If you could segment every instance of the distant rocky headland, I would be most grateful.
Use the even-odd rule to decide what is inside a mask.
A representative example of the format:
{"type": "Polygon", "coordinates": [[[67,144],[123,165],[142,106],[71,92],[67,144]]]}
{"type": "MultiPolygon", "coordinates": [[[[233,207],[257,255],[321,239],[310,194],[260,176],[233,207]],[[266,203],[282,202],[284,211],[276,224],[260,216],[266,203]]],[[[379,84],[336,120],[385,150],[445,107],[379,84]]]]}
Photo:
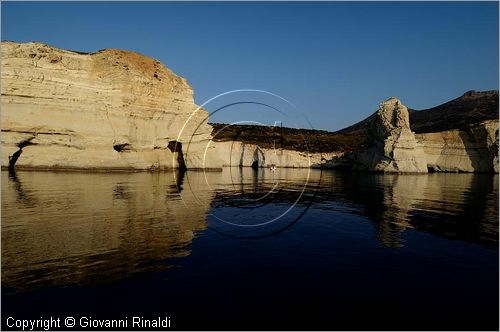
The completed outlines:
{"type": "Polygon", "coordinates": [[[2,117],[1,122],[2,168],[132,170],[154,170],[180,168],[220,168],[225,166],[282,167],[323,167],[398,173],[426,173],[432,171],[457,172],[498,172],[498,91],[469,92],[451,101],[427,110],[412,110],[395,97],[382,102],[375,113],[366,119],[338,132],[273,127],[208,124],[208,113],[194,103],[192,89],[184,78],[178,76],[158,61],[134,52],[110,49],[87,53],[57,49],[41,43],[2,42],[1,95],[2,117]]]}

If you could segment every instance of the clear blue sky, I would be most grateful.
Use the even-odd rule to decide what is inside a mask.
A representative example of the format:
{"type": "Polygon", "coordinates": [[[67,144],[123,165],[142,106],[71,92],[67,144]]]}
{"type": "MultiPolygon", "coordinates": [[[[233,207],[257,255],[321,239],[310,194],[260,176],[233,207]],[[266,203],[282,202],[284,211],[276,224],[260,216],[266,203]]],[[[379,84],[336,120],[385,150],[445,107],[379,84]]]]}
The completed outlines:
{"type": "MultiPolygon", "coordinates": [[[[2,39],[21,42],[40,41],[56,47],[82,51],[95,51],[106,47],[133,50],[157,59],[188,80],[195,90],[195,100],[199,104],[220,93],[230,90],[245,88],[268,90],[290,100],[305,114],[315,128],[336,130],[361,120],[376,110],[378,103],[391,96],[397,96],[409,107],[420,109],[431,107],[454,98],[469,90],[485,90],[498,89],[498,49],[498,2],[423,2],[417,3],[381,2],[353,2],[279,3],[247,2],[243,3],[155,2],[142,3],[134,2],[2,2],[2,39]]],[[[228,122],[234,120],[227,114],[213,120],[228,122]]]]}

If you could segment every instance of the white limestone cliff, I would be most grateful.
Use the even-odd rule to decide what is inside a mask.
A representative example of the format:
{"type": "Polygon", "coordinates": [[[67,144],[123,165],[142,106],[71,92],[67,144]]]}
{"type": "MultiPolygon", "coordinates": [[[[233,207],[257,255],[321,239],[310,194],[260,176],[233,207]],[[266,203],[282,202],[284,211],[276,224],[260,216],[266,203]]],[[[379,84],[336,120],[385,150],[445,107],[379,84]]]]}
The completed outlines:
{"type": "Polygon", "coordinates": [[[92,53],[84,53],[62,50],[40,43],[24,43],[2,42],[1,99],[2,113],[1,123],[2,135],[2,167],[9,166],[9,159],[17,157],[16,167],[49,168],[118,169],[165,169],[178,167],[176,153],[167,148],[170,141],[181,141],[187,167],[194,168],[204,167],[215,168],[221,167],[221,162],[215,153],[213,147],[208,150],[205,159],[205,148],[211,137],[211,128],[207,123],[207,113],[194,104],[192,90],[185,79],[178,76],[156,60],[131,51],[108,49],[92,53]]]}
{"type": "Polygon", "coordinates": [[[418,142],[423,148],[425,155],[428,168],[433,171],[460,172],[493,172],[498,173],[499,169],[498,151],[499,147],[498,142],[498,133],[499,125],[498,120],[489,120],[474,124],[462,129],[455,129],[441,132],[417,134],[416,138],[418,142]]]}

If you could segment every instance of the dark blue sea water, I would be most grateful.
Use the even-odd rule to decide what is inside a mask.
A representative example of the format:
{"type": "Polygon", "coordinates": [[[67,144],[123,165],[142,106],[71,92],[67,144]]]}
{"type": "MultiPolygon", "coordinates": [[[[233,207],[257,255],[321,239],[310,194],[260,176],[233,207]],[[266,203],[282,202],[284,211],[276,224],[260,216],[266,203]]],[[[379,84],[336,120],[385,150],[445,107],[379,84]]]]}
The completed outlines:
{"type": "Polygon", "coordinates": [[[463,174],[390,175],[297,169],[259,170],[232,168],[222,172],[150,173],[17,172],[14,176],[2,171],[2,327],[6,330],[6,318],[20,319],[44,317],[110,319],[169,316],[172,329],[310,329],[314,330],[405,329],[460,329],[497,330],[499,326],[498,175],[463,174]]]}

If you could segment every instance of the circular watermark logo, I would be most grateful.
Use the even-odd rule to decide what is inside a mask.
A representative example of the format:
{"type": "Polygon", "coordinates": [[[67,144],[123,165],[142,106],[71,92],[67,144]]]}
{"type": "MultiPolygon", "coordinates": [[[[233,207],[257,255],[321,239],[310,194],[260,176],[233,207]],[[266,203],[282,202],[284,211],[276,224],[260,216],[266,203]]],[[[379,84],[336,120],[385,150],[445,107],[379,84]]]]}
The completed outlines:
{"type": "Polygon", "coordinates": [[[297,222],[309,208],[316,194],[321,176],[321,170],[311,182],[311,167],[315,165],[313,160],[322,160],[317,138],[311,139],[314,135],[310,123],[291,102],[276,94],[261,90],[246,89],[226,92],[208,100],[187,117],[175,142],[168,146],[174,152],[173,163],[179,167],[176,180],[179,193],[187,207],[192,204],[208,205],[207,227],[223,235],[239,238],[258,238],[279,233],[297,222]],[[304,131],[296,128],[311,127],[304,131]]]}

